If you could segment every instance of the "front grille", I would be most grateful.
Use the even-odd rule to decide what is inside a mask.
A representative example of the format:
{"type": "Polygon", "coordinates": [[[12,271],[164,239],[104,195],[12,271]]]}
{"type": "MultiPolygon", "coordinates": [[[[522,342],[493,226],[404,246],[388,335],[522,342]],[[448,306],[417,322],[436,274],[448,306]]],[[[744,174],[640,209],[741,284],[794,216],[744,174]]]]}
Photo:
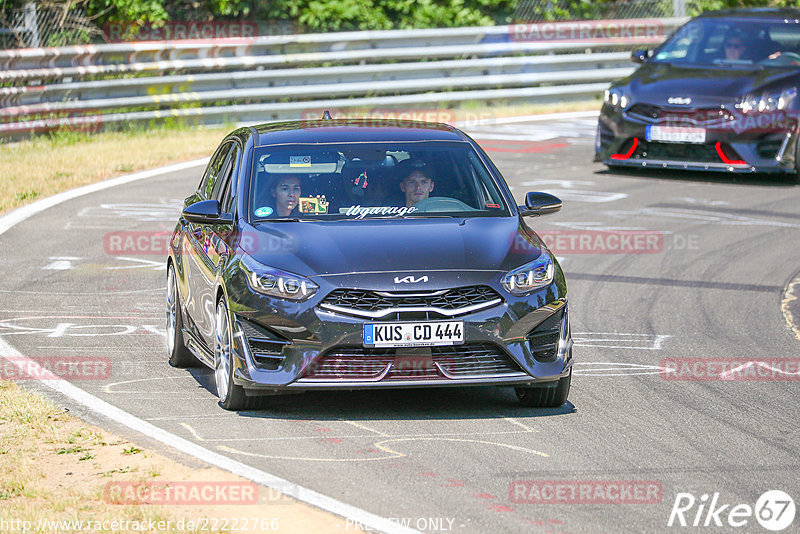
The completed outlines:
{"type": "Polygon", "coordinates": [[[276,370],[284,358],[282,351],[285,346],[290,344],[290,342],[281,338],[262,327],[246,319],[239,317],[237,320],[245,339],[247,346],[256,366],[266,370],[276,370]]]}
{"type": "Polygon", "coordinates": [[[660,116],[661,110],[659,107],[647,104],[638,103],[633,105],[627,110],[627,114],[646,121],[652,121],[660,116]]]}
{"type": "Polygon", "coordinates": [[[321,303],[322,308],[326,305],[338,307],[338,311],[356,311],[365,313],[359,315],[369,315],[382,316],[381,312],[397,309],[427,311],[426,308],[434,308],[457,313],[450,313],[444,314],[451,317],[458,315],[458,311],[467,308],[463,313],[474,310],[476,306],[487,305],[493,301],[499,302],[501,298],[498,293],[488,286],[470,286],[437,291],[421,291],[385,292],[357,289],[337,289],[331,292],[321,303]]]}
{"type": "Polygon", "coordinates": [[[306,371],[300,380],[343,380],[379,381],[433,379],[443,380],[476,377],[491,377],[521,375],[526,375],[498,346],[491,343],[469,343],[464,345],[436,347],[385,349],[364,348],[356,346],[336,347],[317,359],[306,371]]]}
{"type": "Polygon", "coordinates": [[[706,144],[671,143],[649,142],[640,142],[638,147],[631,159],[654,160],[695,162],[708,163],[722,163],[713,145],[706,144]]]}
{"type": "Polygon", "coordinates": [[[677,109],[662,108],[658,106],[642,103],[638,103],[631,106],[627,111],[628,116],[650,123],[664,123],[668,126],[710,126],[723,124],[735,120],[735,115],[727,109],[719,108],[677,109]]]}
{"type": "Polygon", "coordinates": [[[556,360],[558,352],[558,345],[561,335],[561,329],[564,312],[562,311],[553,314],[538,325],[527,336],[532,356],[538,361],[543,362],[551,362],[556,360]]]}

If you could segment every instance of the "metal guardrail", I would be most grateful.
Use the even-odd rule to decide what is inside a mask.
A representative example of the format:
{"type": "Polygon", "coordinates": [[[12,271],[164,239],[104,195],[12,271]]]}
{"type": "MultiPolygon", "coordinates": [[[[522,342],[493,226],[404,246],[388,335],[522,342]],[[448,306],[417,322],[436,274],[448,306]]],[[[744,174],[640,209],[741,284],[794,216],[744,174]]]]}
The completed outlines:
{"type": "MultiPolygon", "coordinates": [[[[652,46],[686,19],[625,20],[625,24],[658,25],[660,33],[616,38],[538,41],[518,38],[523,28],[507,26],[423,30],[352,32],[198,41],[151,42],[0,51],[0,85],[0,136],[11,137],[63,127],[99,127],[126,122],[161,120],[166,117],[189,117],[200,122],[242,121],[293,118],[309,109],[427,105],[472,100],[566,100],[598,96],[611,80],[633,72],[628,53],[632,48],[652,46]]],[[[592,25],[612,25],[620,21],[592,21],[592,25]]]]}

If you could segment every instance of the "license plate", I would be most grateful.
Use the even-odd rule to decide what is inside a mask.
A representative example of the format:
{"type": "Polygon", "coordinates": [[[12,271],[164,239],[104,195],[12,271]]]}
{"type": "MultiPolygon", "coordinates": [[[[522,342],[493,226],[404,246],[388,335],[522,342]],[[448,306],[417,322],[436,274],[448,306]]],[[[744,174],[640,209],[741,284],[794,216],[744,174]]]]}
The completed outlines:
{"type": "Polygon", "coordinates": [[[464,326],[462,321],[450,321],[446,322],[419,322],[369,323],[363,325],[363,343],[365,347],[387,347],[439,346],[461,344],[464,340],[464,326]]]}
{"type": "Polygon", "coordinates": [[[655,141],[685,143],[704,143],[706,139],[706,130],[703,128],[681,127],[665,127],[654,125],[648,125],[646,129],[646,139],[649,141],[655,141]]]}

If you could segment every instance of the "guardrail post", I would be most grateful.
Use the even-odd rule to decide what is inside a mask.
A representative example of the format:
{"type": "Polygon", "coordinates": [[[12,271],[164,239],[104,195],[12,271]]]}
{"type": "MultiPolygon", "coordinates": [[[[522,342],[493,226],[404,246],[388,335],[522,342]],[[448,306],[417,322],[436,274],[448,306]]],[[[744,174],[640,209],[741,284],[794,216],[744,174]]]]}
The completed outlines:
{"type": "Polygon", "coordinates": [[[686,17],[686,11],[685,0],[673,0],[673,17],[686,17]]]}
{"type": "Polygon", "coordinates": [[[25,30],[30,37],[30,46],[34,48],[40,47],[37,15],[36,4],[33,2],[29,2],[24,5],[24,18],[25,30]]]}

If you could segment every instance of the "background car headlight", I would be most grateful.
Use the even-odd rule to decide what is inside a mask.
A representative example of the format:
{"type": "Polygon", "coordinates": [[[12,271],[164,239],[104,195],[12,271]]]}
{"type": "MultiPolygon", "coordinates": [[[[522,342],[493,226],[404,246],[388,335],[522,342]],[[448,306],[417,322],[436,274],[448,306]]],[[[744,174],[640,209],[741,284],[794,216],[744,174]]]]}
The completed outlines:
{"type": "Polygon", "coordinates": [[[535,260],[513,270],[508,273],[503,277],[502,282],[503,287],[511,294],[519,296],[523,296],[535,290],[548,285],[553,282],[554,272],[554,264],[549,254],[543,249],[539,257],[535,260]]]}
{"type": "Polygon", "coordinates": [[[793,102],[797,94],[797,90],[794,86],[781,91],[765,92],[760,95],[749,94],[743,97],[737,105],[737,106],[743,113],[773,111],[787,109],[793,102]]]}
{"type": "Polygon", "coordinates": [[[261,264],[249,257],[244,257],[241,264],[249,285],[255,291],[267,295],[294,301],[304,301],[314,295],[319,288],[314,282],[304,277],[261,264]]]}
{"type": "Polygon", "coordinates": [[[608,88],[604,94],[604,101],[616,109],[623,109],[627,107],[630,102],[630,99],[622,88],[608,88]]]}

